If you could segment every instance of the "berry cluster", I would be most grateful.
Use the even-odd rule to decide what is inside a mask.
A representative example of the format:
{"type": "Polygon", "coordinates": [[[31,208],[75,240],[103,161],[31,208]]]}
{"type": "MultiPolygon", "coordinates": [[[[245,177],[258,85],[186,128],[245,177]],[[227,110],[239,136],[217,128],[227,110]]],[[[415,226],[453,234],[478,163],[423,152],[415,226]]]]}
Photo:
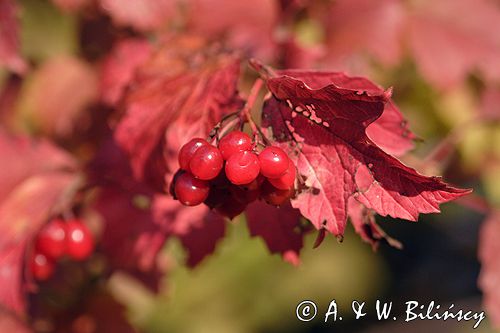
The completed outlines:
{"type": "Polygon", "coordinates": [[[34,249],[31,258],[30,265],[31,273],[35,279],[41,281],[49,279],[54,273],[57,260],[61,259],[66,255],[73,260],[80,261],[87,259],[92,253],[94,246],[93,236],[87,226],[77,219],[66,221],[59,219],[54,219],[48,223],[40,230],[35,239],[34,249]]]}
{"type": "Polygon", "coordinates": [[[289,199],[294,193],[294,186],[296,175],[295,165],[281,148],[273,146],[267,146],[260,153],[256,152],[250,136],[240,131],[233,131],[221,138],[217,148],[202,138],[195,138],[186,143],[179,152],[179,161],[180,169],[175,175],[170,188],[171,194],[183,204],[189,206],[194,206],[203,203],[225,216],[232,218],[240,214],[248,204],[260,198],[273,205],[280,205],[289,199]]]}

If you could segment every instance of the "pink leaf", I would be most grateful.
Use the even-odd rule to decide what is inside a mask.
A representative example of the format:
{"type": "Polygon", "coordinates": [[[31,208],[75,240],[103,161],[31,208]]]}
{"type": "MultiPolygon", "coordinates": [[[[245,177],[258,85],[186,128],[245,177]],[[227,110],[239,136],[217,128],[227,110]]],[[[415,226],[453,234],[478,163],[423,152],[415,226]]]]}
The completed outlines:
{"type": "Polygon", "coordinates": [[[479,285],[484,294],[484,305],[492,322],[496,327],[500,327],[500,289],[498,288],[500,279],[500,261],[497,259],[500,252],[500,242],[497,241],[500,234],[500,211],[493,211],[486,219],[483,223],[480,234],[479,253],[479,258],[482,264],[482,268],[479,278],[479,285]]]}
{"type": "Polygon", "coordinates": [[[248,206],[246,210],[247,224],[252,237],[260,237],[263,239],[271,253],[280,253],[285,260],[295,265],[300,263],[299,257],[300,251],[303,246],[303,239],[307,231],[301,226],[300,221],[301,216],[299,211],[293,208],[289,205],[283,206],[278,208],[259,201],[257,201],[248,206]]]}
{"type": "Polygon", "coordinates": [[[367,207],[374,210],[379,214],[416,221],[420,213],[428,213],[439,212],[439,204],[471,192],[450,187],[436,177],[427,177],[419,174],[379,148],[366,134],[366,128],[380,117],[389,98],[389,93],[367,89],[349,89],[340,87],[332,83],[317,89],[310,88],[314,80],[300,80],[289,75],[303,77],[314,77],[314,73],[299,75],[295,72],[283,73],[267,80],[268,86],[273,96],[265,104],[263,114],[264,125],[272,127],[274,136],[292,155],[296,154],[295,160],[299,173],[305,180],[306,190],[302,191],[292,203],[317,229],[324,228],[336,235],[343,235],[346,223],[348,199],[353,196],[367,207]]]}
{"type": "MultiPolygon", "coordinates": [[[[3,246],[0,250],[0,306],[4,307],[17,314],[22,316],[25,310],[26,302],[24,293],[22,292],[23,280],[23,273],[26,242],[24,239],[23,241],[7,246],[3,246]]],[[[0,309],[0,328],[3,328],[1,323],[3,311],[0,309]]]]}

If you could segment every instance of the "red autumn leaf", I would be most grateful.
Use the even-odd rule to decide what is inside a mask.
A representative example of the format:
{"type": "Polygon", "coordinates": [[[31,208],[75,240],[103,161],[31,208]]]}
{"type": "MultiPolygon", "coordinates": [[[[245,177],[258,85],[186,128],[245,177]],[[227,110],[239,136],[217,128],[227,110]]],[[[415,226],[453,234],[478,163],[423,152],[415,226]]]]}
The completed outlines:
{"type": "Polygon", "coordinates": [[[485,220],[481,229],[479,240],[479,258],[482,264],[482,268],[479,278],[479,285],[484,294],[483,300],[485,309],[488,311],[489,317],[495,326],[500,327],[500,291],[498,287],[500,278],[500,263],[497,256],[500,252],[500,242],[497,241],[500,234],[500,211],[493,211],[485,220]]]}
{"type": "Polygon", "coordinates": [[[26,245],[44,222],[53,214],[57,214],[67,208],[70,203],[72,193],[78,183],[78,179],[75,172],[76,164],[72,158],[47,142],[36,142],[25,138],[13,137],[0,132],[0,159],[3,163],[2,172],[0,176],[0,239],[0,257],[2,274],[0,274],[0,304],[5,307],[21,314],[25,309],[25,302],[22,288],[23,282],[22,276],[26,245]]]}
{"type": "Polygon", "coordinates": [[[149,58],[151,51],[151,45],[146,40],[138,39],[127,39],[118,42],[113,48],[106,58],[101,69],[101,97],[104,102],[111,106],[116,106],[118,102],[122,97],[125,90],[128,85],[133,79],[136,69],[149,58]]]}
{"type": "Polygon", "coordinates": [[[257,201],[247,207],[245,212],[247,219],[247,223],[251,237],[262,237],[271,253],[281,253],[283,259],[297,266],[300,262],[299,255],[303,245],[303,239],[307,231],[301,226],[300,221],[301,217],[300,212],[289,205],[283,206],[278,208],[259,201],[257,201]]]}
{"type": "Polygon", "coordinates": [[[0,3],[0,68],[5,66],[10,70],[19,74],[24,73],[27,69],[27,65],[26,63],[19,54],[20,49],[19,36],[19,25],[17,17],[18,15],[18,6],[14,0],[2,0],[0,3]]]}
{"type": "Polygon", "coordinates": [[[123,270],[139,279],[153,290],[158,291],[160,279],[166,271],[158,258],[158,254],[166,239],[166,232],[154,221],[151,209],[154,193],[146,184],[140,183],[133,179],[132,173],[126,156],[112,140],[107,140],[102,145],[88,169],[90,182],[101,187],[91,208],[98,213],[103,220],[103,230],[100,242],[102,251],[107,258],[112,269],[123,270]]]}
{"type": "Polygon", "coordinates": [[[350,220],[353,225],[355,230],[365,242],[371,244],[373,249],[377,249],[379,243],[383,240],[392,246],[399,249],[402,248],[402,244],[398,241],[388,236],[375,221],[375,212],[366,208],[363,204],[359,203],[355,198],[351,197],[348,202],[348,212],[350,220]]]}
{"type": "Polygon", "coordinates": [[[500,79],[500,33],[500,7],[494,1],[486,0],[457,0],[429,1],[413,2],[408,24],[409,32],[409,43],[414,58],[422,74],[431,82],[442,89],[461,83],[472,70],[479,70],[489,79],[500,79]]]}
{"type": "Polygon", "coordinates": [[[324,228],[336,235],[342,235],[345,228],[349,198],[354,197],[367,208],[375,210],[380,215],[416,221],[420,213],[430,213],[439,212],[439,205],[470,192],[448,186],[437,177],[427,177],[419,174],[382,150],[367,135],[366,128],[382,115],[385,104],[389,101],[390,93],[372,90],[370,86],[365,89],[349,89],[332,83],[316,89],[309,87],[314,85],[317,73],[311,72],[282,71],[267,80],[268,87],[272,94],[265,104],[263,112],[263,125],[272,127],[274,136],[294,157],[300,175],[304,178],[307,189],[303,191],[292,201],[292,205],[296,208],[319,229],[324,228]]]}
{"type": "Polygon", "coordinates": [[[405,15],[404,7],[400,0],[384,0],[380,1],[362,0],[342,0],[334,2],[328,11],[322,11],[327,29],[327,42],[329,61],[337,67],[343,68],[357,61],[356,57],[362,54],[367,54],[373,57],[385,65],[394,65],[398,63],[402,55],[401,36],[405,15]]]}
{"type": "Polygon", "coordinates": [[[89,118],[88,107],[98,100],[98,80],[94,69],[87,63],[75,57],[64,56],[51,59],[43,64],[33,75],[26,88],[22,97],[21,112],[33,122],[34,127],[43,133],[60,138],[70,137],[89,118]]]}
{"type": "MultiPolygon", "coordinates": [[[[241,105],[237,90],[240,63],[238,59],[233,55],[208,46],[198,38],[186,37],[166,40],[163,46],[138,71],[133,86],[126,95],[124,100],[126,113],[118,125],[115,134],[118,143],[129,154],[134,175],[139,179],[154,179],[153,183],[159,183],[158,177],[150,176],[149,173],[159,174],[154,170],[146,170],[147,166],[162,169],[157,160],[163,160],[163,148],[170,145],[166,140],[169,128],[180,126],[192,128],[191,133],[207,134],[223,115],[233,111],[241,105]]],[[[158,175],[163,179],[164,172],[158,175]]]]}
{"type": "Polygon", "coordinates": [[[167,26],[170,20],[176,13],[176,8],[178,5],[178,1],[172,0],[99,0],[103,10],[109,14],[113,20],[115,24],[125,26],[131,26],[137,30],[144,31],[158,30],[167,26]]]}
{"type": "Polygon", "coordinates": [[[252,55],[260,58],[270,60],[276,55],[275,44],[273,37],[278,20],[279,10],[279,6],[276,1],[264,0],[241,0],[237,1],[217,0],[191,0],[187,2],[189,7],[188,16],[188,30],[216,41],[225,40],[232,48],[248,52],[252,55]]]}
{"type": "MultiPolygon", "coordinates": [[[[402,155],[414,147],[413,141],[416,137],[410,130],[407,122],[398,108],[391,99],[385,105],[382,115],[368,126],[366,132],[369,138],[378,146],[389,154],[398,155],[402,155]]],[[[384,94],[384,89],[365,78],[361,77],[350,77],[343,73],[333,72],[311,72],[288,70],[281,73],[288,74],[298,79],[304,80],[312,88],[319,89],[329,84],[348,89],[365,91],[370,94],[384,94]]]]}

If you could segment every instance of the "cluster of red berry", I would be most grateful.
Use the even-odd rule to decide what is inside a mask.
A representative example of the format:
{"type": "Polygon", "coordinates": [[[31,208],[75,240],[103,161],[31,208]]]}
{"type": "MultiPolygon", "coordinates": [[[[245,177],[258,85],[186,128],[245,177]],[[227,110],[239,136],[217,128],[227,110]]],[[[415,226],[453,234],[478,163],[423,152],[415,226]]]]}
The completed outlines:
{"type": "Polygon", "coordinates": [[[242,212],[249,203],[260,198],[273,205],[280,205],[289,199],[294,193],[294,186],[296,175],[295,165],[281,148],[274,146],[267,146],[261,152],[257,153],[250,137],[246,133],[239,131],[233,131],[221,138],[216,148],[204,139],[195,138],[186,143],[179,152],[179,161],[180,169],[175,175],[170,188],[171,194],[183,204],[189,206],[194,206],[203,203],[216,210],[223,215],[232,218],[242,212]]]}
{"type": "Polygon", "coordinates": [[[94,247],[94,240],[92,234],[86,225],[77,219],[66,221],[59,219],[54,219],[41,228],[35,239],[34,247],[30,263],[30,267],[32,275],[35,279],[41,281],[49,279],[54,273],[57,260],[61,259],[66,255],[73,260],[80,261],[87,259],[92,254],[94,247]]]}

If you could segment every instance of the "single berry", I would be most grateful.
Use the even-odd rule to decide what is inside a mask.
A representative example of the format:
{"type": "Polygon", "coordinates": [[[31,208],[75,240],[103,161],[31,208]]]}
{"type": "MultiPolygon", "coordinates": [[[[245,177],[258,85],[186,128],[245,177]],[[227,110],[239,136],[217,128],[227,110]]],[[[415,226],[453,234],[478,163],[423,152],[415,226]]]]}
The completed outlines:
{"type": "Polygon", "coordinates": [[[179,152],[178,159],[181,170],[190,171],[189,168],[190,162],[193,156],[198,149],[203,146],[208,146],[209,144],[207,141],[201,138],[193,138],[185,144],[182,147],[179,152]]]}
{"type": "Polygon", "coordinates": [[[44,281],[50,278],[54,274],[55,268],[55,262],[43,254],[39,252],[35,252],[31,258],[30,265],[30,269],[33,276],[36,280],[40,281],[44,281]]]}
{"type": "Polygon", "coordinates": [[[65,255],[66,249],[66,226],[65,222],[59,219],[55,219],[43,226],[37,235],[35,241],[35,246],[37,251],[49,258],[55,261],[65,255]]]}
{"type": "Polygon", "coordinates": [[[94,244],[93,235],[85,224],[78,220],[73,220],[67,222],[66,232],[67,230],[66,238],[66,242],[67,254],[73,259],[78,261],[87,259],[91,254],[94,248],[94,244]]]}
{"type": "Polygon", "coordinates": [[[227,178],[235,185],[239,185],[248,184],[255,180],[259,174],[260,169],[259,160],[256,154],[252,152],[248,151],[242,151],[232,155],[226,162],[225,170],[227,178]]]}
{"type": "Polygon", "coordinates": [[[264,149],[259,155],[259,159],[261,168],[262,175],[268,178],[277,178],[283,175],[286,171],[288,167],[288,161],[289,159],[286,153],[279,147],[269,146],[264,149]]]}
{"type": "Polygon", "coordinates": [[[260,186],[259,182],[256,178],[255,180],[248,184],[244,185],[233,185],[229,188],[231,193],[235,200],[243,204],[248,204],[258,199],[260,194],[260,186]]]}
{"type": "Polygon", "coordinates": [[[208,197],[209,191],[209,182],[195,178],[192,174],[186,172],[180,175],[176,180],[174,188],[175,193],[175,197],[183,204],[187,206],[194,206],[202,203],[208,197]]]}
{"type": "Polygon", "coordinates": [[[223,167],[223,159],[219,149],[211,145],[207,145],[199,148],[195,153],[192,158],[189,165],[192,174],[197,178],[204,180],[210,180],[216,178],[218,174],[219,174],[223,167]]]}
{"type": "Polygon", "coordinates": [[[291,188],[284,190],[274,187],[270,182],[266,181],[261,185],[261,198],[269,204],[276,206],[280,206],[292,197],[295,189],[291,188]]]}
{"type": "Polygon", "coordinates": [[[224,160],[228,160],[232,155],[238,152],[244,151],[251,150],[252,146],[252,141],[250,137],[246,133],[239,131],[232,131],[225,136],[221,139],[218,146],[224,160]]]}
{"type": "Polygon", "coordinates": [[[275,187],[282,190],[287,190],[293,187],[295,182],[296,174],[296,169],[294,163],[289,158],[289,163],[288,167],[286,171],[283,175],[278,178],[269,178],[268,181],[275,187]]]}

